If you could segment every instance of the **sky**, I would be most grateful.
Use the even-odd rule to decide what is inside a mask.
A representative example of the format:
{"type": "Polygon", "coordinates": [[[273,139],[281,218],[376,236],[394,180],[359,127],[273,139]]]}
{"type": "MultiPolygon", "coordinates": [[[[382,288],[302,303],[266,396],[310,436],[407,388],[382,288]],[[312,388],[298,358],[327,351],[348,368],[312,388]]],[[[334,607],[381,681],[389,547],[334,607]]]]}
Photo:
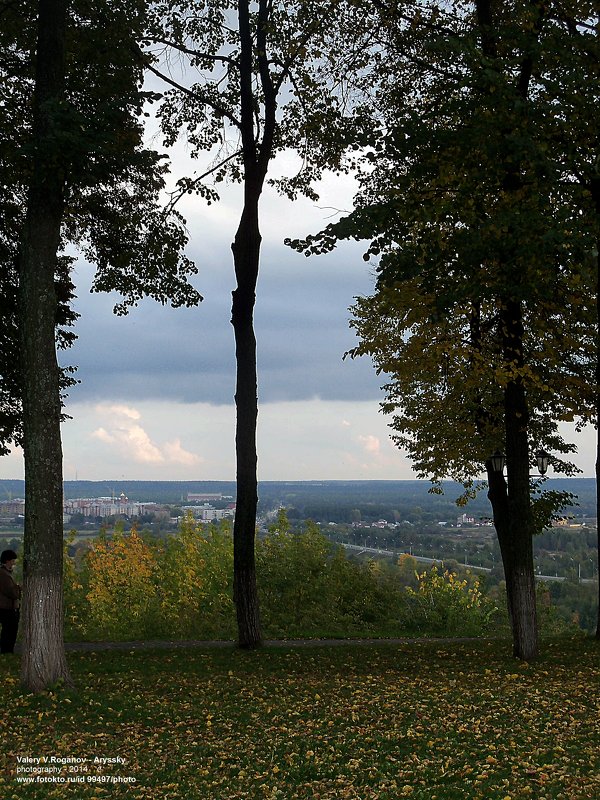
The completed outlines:
{"type": "MultiPolygon", "coordinates": [[[[235,480],[234,427],[235,360],[230,311],[234,277],[230,245],[239,219],[241,186],[226,187],[220,203],[209,206],[193,196],[181,208],[191,235],[188,253],[200,270],[192,281],[205,298],[197,309],[172,309],[146,299],[125,318],[112,315],[116,296],[89,293],[94,269],[80,260],[74,271],[79,318],[76,345],[60,355],[61,363],[77,365],[80,384],[71,389],[66,411],[73,418],[63,423],[64,479],[235,480]]],[[[362,260],[362,244],[344,244],[332,254],[308,259],[282,244],[285,236],[302,236],[320,229],[337,209],[350,209],[355,187],[351,177],[330,178],[323,183],[319,202],[300,200],[293,203],[267,189],[261,203],[262,254],[255,319],[258,348],[260,409],[258,432],[259,480],[374,479],[414,478],[410,465],[390,440],[386,420],[379,412],[381,382],[367,359],[343,359],[344,353],[356,343],[348,324],[349,308],[355,296],[370,293],[373,283],[372,268],[362,260]]],[[[0,478],[22,478],[22,454],[18,450],[0,460],[0,478]]],[[[295,168],[279,159],[279,170],[295,168]]]]}
{"type": "MultiPolygon", "coordinates": [[[[61,356],[61,364],[77,364],[80,383],[71,390],[66,410],[72,418],[63,424],[64,480],[235,480],[233,395],[235,376],[233,332],[230,322],[231,292],[235,284],[230,246],[240,214],[241,186],[226,187],[220,203],[209,206],[192,196],[181,207],[191,235],[188,253],[200,269],[193,282],[205,299],[196,309],[171,309],[146,299],[126,317],[115,317],[111,311],[118,297],[89,293],[94,269],[81,260],[75,270],[78,343],[61,356]]],[[[292,480],[415,479],[410,463],[391,441],[388,421],[379,411],[383,378],[376,375],[369,359],[342,359],[356,341],[348,322],[354,297],[372,292],[374,267],[362,261],[363,244],[347,242],[325,256],[307,258],[282,244],[285,237],[299,237],[320,230],[338,210],[350,210],[355,188],[352,178],[330,176],[320,185],[320,201],[298,200],[293,203],[267,189],[261,203],[262,254],[255,319],[258,348],[259,379],[258,480],[292,480]]],[[[589,431],[580,436],[578,462],[586,475],[593,475],[595,436],[589,431]]],[[[23,476],[22,454],[18,449],[0,460],[0,478],[19,478],[23,476]]],[[[282,172],[295,167],[281,158],[275,168],[282,172]]]]}

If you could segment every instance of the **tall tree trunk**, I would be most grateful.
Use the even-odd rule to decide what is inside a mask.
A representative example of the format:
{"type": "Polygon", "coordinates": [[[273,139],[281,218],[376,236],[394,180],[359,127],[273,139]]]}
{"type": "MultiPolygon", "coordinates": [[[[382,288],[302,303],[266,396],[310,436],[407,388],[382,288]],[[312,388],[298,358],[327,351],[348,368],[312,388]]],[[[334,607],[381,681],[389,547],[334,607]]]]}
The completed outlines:
{"type": "MultiPolygon", "coordinates": [[[[510,588],[513,631],[513,651],[515,656],[524,660],[530,660],[536,657],[538,650],[535,580],[533,559],[532,522],[529,471],[528,412],[526,393],[521,379],[517,377],[508,381],[504,397],[505,435],[507,466],[508,539],[510,551],[510,575],[507,579],[507,588],[510,588]]],[[[508,301],[502,314],[504,361],[507,366],[520,367],[524,364],[522,310],[520,304],[515,301],[508,301]]]]}
{"type": "MultiPolygon", "coordinates": [[[[537,626],[535,584],[533,554],[528,441],[528,407],[526,395],[521,379],[517,377],[509,380],[504,392],[504,418],[507,474],[506,503],[500,515],[502,522],[498,533],[505,570],[508,603],[513,635],[513,652],[518,658],[529,660],[537,655],[537,626]]],[[[501,313],[504,366],[522,367],[524,362],[522,309],[518,302],[508,299],[501,313]]],[[[535,47],[544,18],[544,4],[539,0],[532,0],[531,6],[537,15],[529,33],[529,42],[524,44],[514,89],[526,107],[534,64],[535,47]]],[[[498,61],[500,34],[492,0],[475,0],[475,10],[480,32],[482,53],[491,64],[498,61]]],[[[506,160],[502,188],[503,192],[513,192],[522,190],[521,166],[517,159],[506,160]]],[[[507,285],[519,283],[520,275],[507,275],[507,285]]],[[[511,264],[515,254],[507,252],[502,260],[506,264],[511,264]]],[[[502,64],[497,64],[498,75],[503,73],[502,64]]],[[[505,242],[511,251],[510,233],[505,242]]],[[[511,127],[505,134],[507,138],[513,132],[511,127]]]]}
{"type": "Polygon", "coordinates": [[[71,682],[63,645],[63,598],[62,453],[60,429],[61,405],[55,338],[56,313],[55,274],[63,210],[64,172],[60,164],[61,158],[57,117],[63,97],[65,60],[66,0],[39,0],[38,32],[33,110],[33,167],[19,261],[20,275],[20,308],[25,476],[24,586],[23,611],[24,644],[22,664],[22,681],[31,691],[41,691],[58,681],[71,682]]]}
{"type": "MultiPolygon", "coordinates": [[[[595,393],[596,419],[596,462],[595,466],[596,488],[597,532],[597,564],[598,586],[598,611],[596,633],[596,638],[600,641],[600,236],[596,243],[597,254],[596,259],[596,307],[597,311],[596,328],[596,389],[595,393]]],[[[595,182],[596,217],[600,226],[600,177],[595,182]]]]}
{"type": "Polygon", "coordinates": [[[253,325],[253,318],[261,239],[258,223],[258,195],[252,199],[247,193],[245,206],[232,248],[238,288],[232,294],[232,317],[236,346],[236,442],[237,492],[234,528],[234,592],[238,629],[238,645],[244,648],[258,647],[262,643],[256,578],[255,555],[256,515],[258,495],[256,430],[258,413],[256,343],[253,325]]]}
{"type": "Polygon", "coordinates": [[[596,343],[595,384],[596,450],[596,461],[595,466],[596,488],[597,534],[598,604],[598,611],[596,631],[596,639],[600,640],[600,521],[600,482],[600,155],[596,160],[596,173],[590,183],[590,189],[595,208],[596,234],[596,278],[595,282],[596,304],[596,329],[595,333],[596,343]]]}
{"type": "Polygon", "coordinates": [[[255,560],[256,514],[258,497],[256,432],[258,412],[256,344],[253,323],[253,317],[259,268],[261,237],[259,229],[259,202],[273,148],[276,119],[276,97],[267,59],[267,35],[269,24],[269,2],[260,0],[255,52],[249,0],[237,0],[240,35],[240,126],[244,167],[244,205],[239,225],[232,247],[237,286],[232,297],[232,317],[236,346],[236,452],[237,486],[236,513],[234,525],[234,592],[238,629],[238,646],[245,648],[255,648],[262,644],[255,560]],[[256,100],[253,83],[255,58],[259,65],[260,81],[265,100],[265,116],[262,140],[258,145],[255,123],[256,100]]]}

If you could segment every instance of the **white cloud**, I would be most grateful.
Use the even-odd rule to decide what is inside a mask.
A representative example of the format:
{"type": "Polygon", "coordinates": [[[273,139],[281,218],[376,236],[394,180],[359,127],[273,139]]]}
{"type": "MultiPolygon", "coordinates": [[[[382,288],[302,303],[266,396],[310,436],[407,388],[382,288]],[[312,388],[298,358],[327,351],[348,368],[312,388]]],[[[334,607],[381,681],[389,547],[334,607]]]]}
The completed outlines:
{"type": "Polygon", "coordinates": [[[180,464],[192,466],[200,462],[200,457],[186,450],[182,447],[180,438],[161,446],[153,441],[149,434],[139,423],[141,415],[138,410],[129,406],[118,404],[109,405],[101,404],[95,407],[96,414],[102,418],[105,424],[92,431],[91,436],[104,444],[114,447],[124,457],[138,464],[153,464],[157,465],[180,464]]]}
{"type": "Polygon", "coordinates": [[[186,450],[182,447],[180,439],[176,439],[172,442],[168,442],[164,445],[163,450],[166,459],[169,463],[178,464],[189,466],[193,466],[199,464],[202,460],[200,456],[186,450]]]}
{"type": "Polygon", "coordinates": [[[373,435],[368,435],[364,436],[362,435],[358,437],[358,438],[366,452],[374,456],[378,456],[381,451],[381,443],[379,438],[373,435]]]}
{"type": "MultiPolygon", "coordinates": [[[[93,403],[72,403],[66,410],[73,418],[63,424],[64,475],[66,480],[114,480],[118,479],[157,480],[235,480],[235,411],[232,405],[161,402],[145,399],[133,404],[109,401],[99,406],[93,403]]],[[[287,480],[416,479],[407,457],[389,439],[388,419],[380,413],[378,402],[336,402],[313,399],[305,402],[266,403],[260,406],[258,435],[259,479],[264,480],[287,480]]],[[[582,434],[566,431],[581,447],[576,460],[588,477],[594,474],[595,432],[588,427],[582,434]]],[[[17,449],[0,461],[0,478],[23,477],[22,451],[17,449]]]]}

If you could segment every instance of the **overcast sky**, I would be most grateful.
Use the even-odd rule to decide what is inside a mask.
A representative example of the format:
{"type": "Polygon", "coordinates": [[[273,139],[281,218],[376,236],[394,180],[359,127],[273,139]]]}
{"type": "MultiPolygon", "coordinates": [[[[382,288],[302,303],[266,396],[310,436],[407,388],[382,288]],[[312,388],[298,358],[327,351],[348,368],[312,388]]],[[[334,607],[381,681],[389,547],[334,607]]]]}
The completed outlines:
{"type": "MultiPolygon", "coordinates": [[[[231,291],[235,287],[230,246],[239,216],[240,186],[228,187],[220,204],[209,206],[191,197],[183,208],[191,235],[189,251],[200,271],[193,281],[205,298],[197,309],[173,309],[145,300],[125,318],[112,315],[115,297],[90,293],[92,267],[78,262],[74,277],[77,287],[78,343],[60,356],[63,363],[77,364],[80,384],[72,389],[66,411],[74,418],[63,425],[64,479],[234,480],[235,476],[233,399],[235,374],[233,331],[230,321],[231,291]]],[[[390,443],[386,421],[379,412],[380,382],[368,360],[343,360],[343,353],[354,345],[354,335],[348,326],[348,308],[355,296],[371,292],[372,272],[362,259],[362,245],[344,245],[328,256],[308,259],[284,246],[283,239],[316,231],[326,223],[334,208],[349,210],[355,186],[349,178],[328,180],[318,206],[313,201],[288,202],[267,189],[261,206],[263,245],[256,311],[259,371],[259,477],[263,480],[356,479],[394,479],[415,477],[401,453],[390,443]]],[[[0,477],[22,477],[20,451],[0,460],[0,477]]]]}
{"type": "MultiPolygon", "coordinates": [[[[182,208],[191,234],[189,253],[200,269],[194,283],[206,299],[198,308],[174,310],[146,300],[125,318],[112,315],[115,298],[89,293],[93,269],[82,262],[76,266],[78,341],[61,359],[77,365],[80,384],[72,389],[67,409],[73,418],[63,424],[64,476],[66,480],[146,479],[167,480],[234,480],[234,349],[230,310],[234,279],[230,245],[239,219],[240,186],[227,187],[221,203],[208,207],[199,199],[189,198],[182,208]]],[[[414,479],[408,460],[391,444],[386,419],[379,413],[380,383],[368,359],[343,360],[343,353],[354,345],[354,333],[348,328],[349,308],[355,296],[371,292],[373,281],[370,266],[363,261],[361,244],[345,244],[328,256],[306,258],[285,247],[282,240],[320,230],[335,209],[349,210],[355,189],[351,178],[329,178],[322,186],[319,204],[304,200],[292,203],[267,190],[261,204],[262,256],[256,308],[259,372],[259,479],[266,480],[359,479],[414,479]]],[[[586,475],[593,475],[594,436],[590,433],[580,438],[580,463],[586,475]]],[[[22,454],[18,451],[0,460],[0,478],[22,477],[22,454]]]]}

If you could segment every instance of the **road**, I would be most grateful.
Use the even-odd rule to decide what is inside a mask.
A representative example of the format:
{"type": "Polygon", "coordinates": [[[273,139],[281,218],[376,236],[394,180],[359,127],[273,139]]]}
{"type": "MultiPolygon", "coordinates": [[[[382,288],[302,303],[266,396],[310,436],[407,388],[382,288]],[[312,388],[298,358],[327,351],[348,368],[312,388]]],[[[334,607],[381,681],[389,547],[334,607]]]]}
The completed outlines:
{"type": "MultiPolygon", "coordinates": [[[[390,557],[408,555],[419,563],[432,564],[443,564],[443,560],[417,556],[408,553],[404,553],[382,549],[344,543],[336,542],[337,544],[342,546],[346,549],[351,550],[357,554],[377,555],[384,557],[390,557]]],[[[547,582],[565,581],[566,577],[557,575],[553,576],[536,574],[536,580],[547,582]]],[[[490,573],[492,569],[466,563],[463,565],[467,569],[484,573],[490,573]]],[[[597,583],[596,579],[580,579],[579,583],[597,583]]]]}

